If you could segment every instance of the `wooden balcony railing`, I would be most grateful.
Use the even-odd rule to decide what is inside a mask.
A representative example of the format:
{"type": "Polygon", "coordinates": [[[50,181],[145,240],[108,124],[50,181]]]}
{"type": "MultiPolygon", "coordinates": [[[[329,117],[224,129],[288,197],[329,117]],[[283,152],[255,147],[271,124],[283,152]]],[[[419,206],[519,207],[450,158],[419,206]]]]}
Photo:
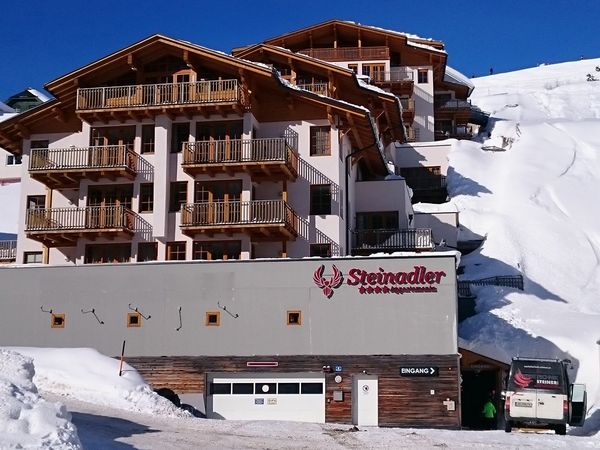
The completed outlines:
{"type": "Polygon", "coordinates": [[[275,227],[287,230],[285,234],[296,236],[298,232],[299,218],[292,208],[284,200],[263,200],[257,201],[210,202],[187,204],[182,206],[181,225],[182,229],[202,229],[212,228],[225,229],[231,227],[239,228],[252,232],[254,228],[261,233],[268,234],[269,229],[275,227]]]}
{"type": "Polygon", "coordinates": [[[17,240],[5,240],[0,242],[0,261],[14,261],[16,258],[16,254],[17,240]]]}
{"type": "Polygon", "coordinates": [[[327,48],[315,48],[299,50],[299,52],[308,56],[326,61],[347,61],[370,60],[385,60],[389,59],[389,48],[385,46],[372,46],[368,47],[349,47],[327,48]]]}
{"type": "Polygon", "coordinates": [[[297,87],[301,89],[309,91],[317,94],[325,96],[329,96],[328,89],[328,84],[326,83],[304,83],[302,84],[297,84],[297,87]]]}
{"type": "Polygon", "coordinates": [[[174,83],[84,88],[78,88],[77,93],[77,102],[76,111],[111,109],[119,109],[137,107],[162,107],[172,105],[187,105],[233,103],[248,104],[247,92],[235,78],[225,80],[215,80],[181,83],[174,83]]]}
{"type": "Polygon", "coordinates": [[[450,100],[434,100],[434,109],[459,110],[470,110],[472,106],[469,100],[460,100],[452,99],[450,100]]]}
{"type": "Polygon", "coordinates": [[[366,253],[374,251],[430,251],[434,248],[431,229],[419,228],[421,229],[382,229],[356,230],[352,232],[352,244],[353,252],[358,253],[366,253]]]}
{"type": "Polygon", "coordinates": [[[29,172],[42,171],[56,171],[75,170],[98,169],[128,169],[133,172],[137,171],[138,155],[129,146],[123,145],[110,145],[108,146],[96,146],[77,148],[76,147],[51,149],[47,148],[43,149],[33,149],[30,156],[29,167],[29,172]]]}
{"type": "Polygon", "coordinates": [[[27,210],[26,219],[26,233],[53,232],[73,232],[103,230],[124,230],[132,233],[134,230],[135,214],[129,209],[122,206],[91,206],[80,208],[49,208],[31,209],[27,210]]]}
{"type": "Polygon", "coordinates": [[[183,160],[182,165],[187,171],[191,171],[195,168],[200,168],[206,171],[221,168],[226,171],[236,167],[245,171],[254,172],[254,169],[271,173],[278,170],[285,171],[285,175],[293,179],[297,178],[299,157],[297,151],[291,144],[293,140],[285,138],[263,138],[259,139],[242,139],[187,142],[183,144],[183,160]]]}
{"type": "Polygon", "coordinates": [[[133,150],[129,145],[109,145],[107,146],[97,146],[83,147],[32,149],[29,162],[29,172],[32,178],[45,184],[49,187],[58,189],[65,188],[78,188],[81,180],[85,178],[96,180],[102,177],[114,180],[119,177],[134,179],[139,171],[143,169],[143,160],[133,150]]]}
{"type": "Polygon", "coordinates": [[[396,71],[374,72],[370,77],[372,81],[376,83],[395,82],[413,82],[414,78],[413,72],[409,70],[396,70],[396,71]]]}

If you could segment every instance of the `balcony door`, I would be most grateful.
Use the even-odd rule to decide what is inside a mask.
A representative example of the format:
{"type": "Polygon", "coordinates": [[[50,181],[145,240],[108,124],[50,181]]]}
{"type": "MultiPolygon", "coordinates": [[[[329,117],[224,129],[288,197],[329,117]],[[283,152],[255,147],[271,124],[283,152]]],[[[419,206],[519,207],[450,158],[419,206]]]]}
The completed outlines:
{"type": "Polygon", "coordinates": [[[385,64],[362,64],[362,71],[363,75],[369,76],[371,80],[376,81],[385,81],[385,64]]]}
{"type": "Polygon", "coordinates": [[[196,142],[204,142],[201,144],[197,144],[197,148],[201,155],[197,155],[201,161],[214,162],[237,161],[241,161],[241,154],[242,148],[240,140],[243,134],[243,121],[217,121],[213,122],[196,122],[196,142]]]}
{"type": "Polygon", "coordinates": [[[386,212],[369,212],[357,213],[356,218],[356,247],[369,246],[379,247],[384,244],[396,234],[399,227],[399,217],[397,211],[390,211],[386,212]]]}
{"type": "Polygon", "coordinates": [[[92,128],[90,138],[90,144],[93,148],[89,149],[88,162],[89,167],[112,167],[126,164],[125,158],[126,154],[125,149],[133,149],[135,137],[135,126],[119,126],[117,127],[104,127],[92,128]]]}
{"type": "Polygon", "coordinates": [[[236,223],[240,221],[241,217],[240,204],[242,188],[242,184],[241,180],[230,180],[228,181],[216,181],[212,182],[202,181],[196,181],[195,185],[194,202],[202,204],[197,210],[199,215],[196,219],[201,223],[215,224],[222,223],[236,223]]]}
{"type": "Polygon", "coordinates": [[[176,103],[189,103],[194,87],[191,83],[194,81],[195,73],[190,69],[182,69],[169,73],[161,73],[148,74],[144,79],[144,84],[152,86],[146,88],[144,92],[144,98],[147,103],[163,103],[167,104],[176,103]],[[156,90],[153,86],[156,85],[156,90]]]}
{"type": "Polygon", "coordinates": [[[125,185],[95,186],[90,186],[88,190],[88,198],[87,203],[89,207],[86,217],[88,228],[111,228],[124,226],[123,220],[122,207],[131,209],[132,198],[133,194],[133,184],[125,185]]]}

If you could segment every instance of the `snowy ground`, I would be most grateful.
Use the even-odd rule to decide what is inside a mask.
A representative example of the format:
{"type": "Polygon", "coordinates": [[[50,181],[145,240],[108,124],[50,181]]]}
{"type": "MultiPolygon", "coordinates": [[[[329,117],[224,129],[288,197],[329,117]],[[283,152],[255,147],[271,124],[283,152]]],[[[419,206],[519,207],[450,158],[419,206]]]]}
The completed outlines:
{"type": "Polygon", "coordinates": [[[478,314],[462,323],[459,329],[462,345],[506,361],[513,355],[571,358],[578,380],[588,385],[588,406],[597,407],[599,398],[600,280],[600,208],[597,198],[600,188],[600,81],[586,81],[588,73],[600,79],[600,58],[540,67],[476,79],[472,101],[491,114],[491,135],[482,135],[480,142],[456,141],[449,158],[448,190],[459,212],[463,231],[485,237],[482,248],[462,259],[465,272],[460,279],[475,279],[498,275],[523,274],[525,291],[490,287],[476,289],[478,314]],[[482,145],[503,148],[504,151],[483,151],[482,145]]]}
{"type": "Polygon", "coordinates": [[[12,350],[0,349],[0,406],[0,437],[0,449],[18,448],[67,450],[83,448],[90,450],[157,449],[192,449],[203,448],[226,449],[251,449],[280,448],[284,449],[403,448],[491,448],[501,446],[505,448],[600,448],[600,434],[597,433],[600,417],[593,419],[586,428],[569,430],[569,436],[556,436],[551,431],[542,434],[524,433],[507,434],[502,431],[461,431],[363,427],[355,432],[350,425],[259,421],[230,421],[193,418],[151,391],[134,369],[126,365],[124,377],[118,377],[119,362],[89,349],[47,349],[17,348],[12,350]],[[39,389],[39,396],[31,380],[32,376],[39,389]],[[22,356],[14,350],[29,355],[22,356]]]}

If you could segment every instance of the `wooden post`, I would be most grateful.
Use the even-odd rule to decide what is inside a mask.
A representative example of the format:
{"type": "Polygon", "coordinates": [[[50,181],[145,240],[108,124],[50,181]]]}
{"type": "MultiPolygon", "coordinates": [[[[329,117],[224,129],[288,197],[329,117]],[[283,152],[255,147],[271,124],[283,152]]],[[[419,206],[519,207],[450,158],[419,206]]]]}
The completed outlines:
{"type": "Polygon", "coordinates": [[[125,347],[126,342],[124,339],[123,343],[121,355],[120,360],[119,376],[123,376],[122,375],[123,369],[122,371],[124,361],[124,357],[125,347]]]}
{"type": "Polygon", "coordinates": [[[288,196],[287,187],[287,180],[285,179],[283,180],[282,193],[282,200],[287,203],[288,196]]]}

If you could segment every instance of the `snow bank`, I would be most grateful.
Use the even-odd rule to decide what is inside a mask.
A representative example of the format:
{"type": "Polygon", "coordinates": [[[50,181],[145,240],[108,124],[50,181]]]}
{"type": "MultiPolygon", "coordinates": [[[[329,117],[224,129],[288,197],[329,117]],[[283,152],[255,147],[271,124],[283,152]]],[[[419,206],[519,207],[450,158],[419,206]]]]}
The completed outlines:
{"type": "Polygon", "coordinates": [[[459,334],[469,348],[489,352],[502,361],[516,355],[570,358],[573,362],[572,375],[588,386],[588,406],[596,408],[600,402],[599,358],[600,318],[600,207],[597,200],[600,182],[600,81],[587,81],[587,73],[597,74],[600,59],[573,62],[474,79],[473,103],[491,113],[489,129],[480,142],[456,141],[449,155],[448,189],[454,205],[458,208],[462,227],[469,233],[487,237],[479,250],[463,257],[464,279],[474,279],[497,275],[523,274],[525,288],[524,292],[494,287],[472,288],[477,297],[477,314],[461,324],[459,334]],[[504,151],[491,152],[482,150],[482,145],[501,147],[504,151]]]}
{"type": "Polygon", "coordinates": [[[127,410],[169,417],[190,417],[189,413],[176,407],[173,403],[153,392],[134,368],[124,363],[123,376],[119,376],[119,361],[101,354],[94,349],[84,348],[40,348],[14,347],[13,350],[32,358],[36,369],[34,380],[40,391],[71,397],[91,403],[127,410]]]}
{"type": "Polygon", "coordinates": [[[9,448],[54,449],[82,449],[75,427],[70,421],[70,415],[62,405],[45,401],[37,394],[37,389],[32,380],[35,373],[32,359],[9,350],[0,349],[0,448],[5,449],[9,448]]]}

